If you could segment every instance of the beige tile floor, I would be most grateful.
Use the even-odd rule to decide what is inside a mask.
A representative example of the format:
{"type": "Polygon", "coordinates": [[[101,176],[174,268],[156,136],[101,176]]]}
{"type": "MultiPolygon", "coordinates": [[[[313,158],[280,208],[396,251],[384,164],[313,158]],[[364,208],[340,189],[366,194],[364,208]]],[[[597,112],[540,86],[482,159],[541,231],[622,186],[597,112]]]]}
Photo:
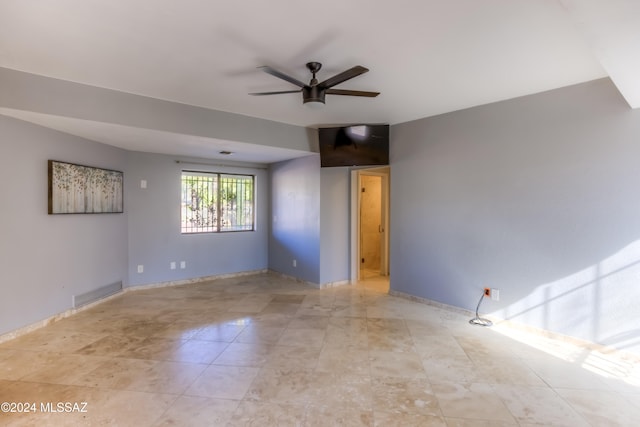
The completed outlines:
{"type": "Polygon", "coordinates": [[[640,426],[640,374],[638,364],[614,354],[600,354],[541,337],[515,333],[498,325],[490,329],[469,325],[466,316],[448,310],[386,295],[384,279],[374,278],[359,285],[319,290],[270,273],[175,287],[167,287],[130,292],[14,340],[0,344],[0,402],[14,402],[13,410],[27,403],[31,413],[0,413],[0,425],[243,426],[418,426],[480,427],[485,426],[640,426]],[[51,412],[45,405],[59,402],[85,404],[85,412],[51,412]]]}

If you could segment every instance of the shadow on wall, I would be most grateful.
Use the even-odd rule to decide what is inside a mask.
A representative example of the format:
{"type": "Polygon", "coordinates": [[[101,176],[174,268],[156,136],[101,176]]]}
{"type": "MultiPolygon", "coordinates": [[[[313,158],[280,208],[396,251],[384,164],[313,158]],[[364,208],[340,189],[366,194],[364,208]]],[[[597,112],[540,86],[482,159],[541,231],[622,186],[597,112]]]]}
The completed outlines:
{"type": "Polygon", "coordinates": [[[585,337],[591,341],[640,355],[640,316],[637,309],[640,299],[640,240],[630,244],[611,256],[589,267],[560,279],[538,286],[533,292],[493,314],[501,318],[538,326],[544,329],[569,335],[585,337]]]}

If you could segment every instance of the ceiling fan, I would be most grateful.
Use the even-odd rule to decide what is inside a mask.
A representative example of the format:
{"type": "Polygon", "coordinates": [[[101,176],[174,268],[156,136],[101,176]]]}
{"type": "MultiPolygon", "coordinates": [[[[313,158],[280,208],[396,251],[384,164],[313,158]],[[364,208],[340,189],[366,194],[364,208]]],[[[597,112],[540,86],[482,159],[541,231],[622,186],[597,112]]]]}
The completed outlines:
{"type": "Polygon", "coordinates": [[[304,83],[269,66],[264,66],[258,67],[267,73],[297,86],[301,89],[294,90],[252,93],[248,95],[260,96],[303,92],[303,104],[312,103],[321,104],[325,104],[325,94],[367,97],[376,97],[380,92],[359,91],[351,90],[333,89],[333,87],[345,81],[370,71],[366,68],[361,66],[356,66],[323,81],[319,83],[316,77],[316,73],[321,69],[322,64],[318,62],[310,62],[305,65],[312,74],[312,78],[309,84],[304,83]]]}

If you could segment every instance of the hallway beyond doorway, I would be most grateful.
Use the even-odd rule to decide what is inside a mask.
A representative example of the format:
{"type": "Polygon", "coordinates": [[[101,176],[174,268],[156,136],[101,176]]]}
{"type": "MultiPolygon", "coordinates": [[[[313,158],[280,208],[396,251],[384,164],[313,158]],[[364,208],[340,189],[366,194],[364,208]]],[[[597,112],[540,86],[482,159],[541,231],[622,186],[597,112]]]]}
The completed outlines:
{"type": "Polygon", "coordinates": [[[380,270],[366,269],[360,269],[360,279],[356,284],[369,290],[387,294],[389,291],[389,276],[380,275],[380,270]]]}

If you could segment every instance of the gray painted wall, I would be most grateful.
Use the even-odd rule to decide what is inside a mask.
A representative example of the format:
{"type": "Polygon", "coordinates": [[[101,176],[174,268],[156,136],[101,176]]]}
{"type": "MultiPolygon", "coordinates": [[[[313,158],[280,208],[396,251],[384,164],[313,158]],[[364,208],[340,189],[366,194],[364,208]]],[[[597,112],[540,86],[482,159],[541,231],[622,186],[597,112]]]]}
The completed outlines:
{"type": "Polygon", "coordinates": [[[398,125],[392,127],[390,156],[393,175],[391,187],[391,289],[473,310],[484,286],[500,289],[500,302],[484,299],[481,311],[530,325],[640,353],[640,323],[637,306],[640,296],[640,204],[638,195],[640,147],[640,111],[629,109],[611,82],[606,79],[398,125]]]}
{"type": "Polygon", "coordinates": [[[270,166],[271,186],[271,233],[269,241],[269,269],[316,284],[320,284],[320,162],[318,154],[305,157],[288,161],[275,163],[270,166]],[[293,267],[293,259],[297,260],[297,266],[293,267]]]}
{"type": "MultiPolygon", "coordinates": [[[[175,157],[133,152],[128,155],[128,172],[125,178],[128,191],[125,200],[128,210],[129,284],[135,285],[170,281],[266,269],[268,265],[268,237],[269,233],[268,214],[269,183],[267,169],[232,166],[213,166],[185,163],[176,164],[175,157]],[[246,174],[255,175],[256,195],[256,230],[251,232],[184,234],[180,233],[180,177],[183,169],[188,170],[246,174]],[[147,189],[141,189],[140,180],[147,180],[147,189]],[[137,265],[144,265],[144,273],[137,273],[137,265]],[[177,262],[176,270],[170,270],[170,262],[177,262]],[[186,269],[180,269],[180,261],[186,261],[186,269]]],[[[197,163],[206,162],[200,159],[197,163]]]]}
{"type": "Polygon", "coordinates": [[[0,335],[47,318],[71,308],[73,295],[84,293],[105,285],[127,280],[127,214],[47,215],[47,160],[52,159],[105,168],[126,171],[126,151],[92,142],[9,118],[0,115],[0,195],[2,202],[0,214],[0,335]]]}
{"type": "Polygon", "coordinates": [[[350,168],[344,167],[321,168],[320,174],[321,194],[321,216],[320,227],[321,231],[320,248],[320,284],[348,281],[350,276],[350,168]]]}

